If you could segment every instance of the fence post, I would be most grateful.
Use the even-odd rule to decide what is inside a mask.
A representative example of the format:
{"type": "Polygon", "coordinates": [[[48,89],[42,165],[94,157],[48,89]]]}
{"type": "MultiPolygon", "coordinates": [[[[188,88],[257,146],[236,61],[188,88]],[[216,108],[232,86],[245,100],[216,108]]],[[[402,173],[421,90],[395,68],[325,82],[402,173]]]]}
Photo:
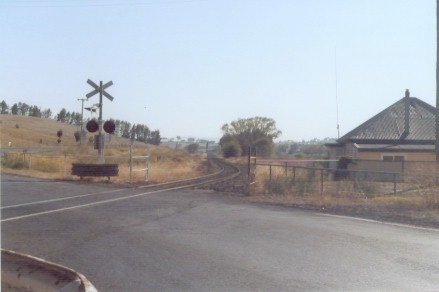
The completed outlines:
{"type": "Polygon", "coordinates": [[[353,186],[355,191],[357,190],[357,172],[355,171],[353,172],[354,176],[354,182],[353,186]]]}
{"type": "Polygon", "coordinates": [[[323,189],[324,185],[323,178],[323,169],[319,172],[321,172],[321,187],[320,185],[321,189],[320,187],[321,191],[321,195],[323,195],[323,189]]]}
{"type": "Polygon", "coordinates": [[[269,179],[270,185],[271,187],[272,177],[272,165],[269,165],[269,179]]]}
{"type": "Polygon", "coordinates": [[[66,177],[67,169],[67,154],[64,154],[64,178],[66,177]]]}
{"type": "Polygon", "coordinates": [[[293,182],[295,186],[296,180],[296,169],[293,165],[293,182]]]}
{"type": "Polygon", "coordinates": [[[251,146],[249,146],[248,149],[248,163],[247,178],[247,179],[250,184],[250,180],[251,166],[251,146]]]}
{"type": "Polygon", "coordinates": [[[397,188],[396,177],[396,173],[393,174],[394,186],[394,194],[396,194],[397,188]]]}
{"type": "Polygon", "coordinates": [[[32,165],[32,156],[30,152],[29,155],[29,160],[28,169],[31,169],[32,165]]]}
{"type": "Polygon", "coordinates": [[[401,164],[401,168],[402,172],[401,175],[403,176],[400,178],[404,180],[405,178],[405,160],[402,160],[401,164]]]}
{"type": "Polygon", "coordinates": [[[149,158],[148,156],[147,164],[147,168],[146,173],[147,181],[149,181],[149,158]]]}
{"type": "Polygon", "coordinates": [[[285,162],[285,176],[289,175],[288,174],[288,162],[285,162]]]}
{"type": "Polygon", "coordinates": [[[129,174],[130,178],[129,179],[130,183],[132,183],[132,166],[133,162],[132,155],[132,148],[133,146],[131,142],[129,150],[130,159],[129,166],[129,174]]]}
{"type": "Polygon", "coordinates": [[[148,166],[149,162],[148,164],[149,158],[149,156],[147,156],[145,160],[146,160],[145,163],[145,169],[146,167],[145,172],[145,181],[148,181],[148,172],[149,164],[148,166]]]}

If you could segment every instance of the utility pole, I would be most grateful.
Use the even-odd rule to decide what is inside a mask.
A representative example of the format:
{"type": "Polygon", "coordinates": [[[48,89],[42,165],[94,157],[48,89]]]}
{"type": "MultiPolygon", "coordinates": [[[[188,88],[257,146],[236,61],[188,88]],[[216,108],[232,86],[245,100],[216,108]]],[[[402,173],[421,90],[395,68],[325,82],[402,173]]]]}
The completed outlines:
{"type": "Polygon", "coordinates": [[[82,144],[83,130],[83,115],[84,105],[84,101],[88,99],[85,97],[81,97],[83,98],[78,98],[77,100],[82,102],[81,113],[81,122],[80,139],[80,144],[82,144]]]}
{"type": "Polygon", "coordinates": [[[439,0],[437,0],[436,7],[437,5],[436,9],[437,15],[436,13],[437,34],[437,40],[436,47],[437,51],[436,62],[436,111],[435,120],[436,140],[435,147],[436,157],[436,161],[439,165],[439,87],[439,35],[439,0]]]}

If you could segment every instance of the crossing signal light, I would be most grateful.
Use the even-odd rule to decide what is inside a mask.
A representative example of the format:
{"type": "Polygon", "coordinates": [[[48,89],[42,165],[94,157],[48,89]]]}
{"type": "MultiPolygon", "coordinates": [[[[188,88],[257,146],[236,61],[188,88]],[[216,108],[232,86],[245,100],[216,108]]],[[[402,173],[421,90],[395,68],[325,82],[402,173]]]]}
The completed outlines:
{"type": "Polygon", "coordinates": [[[96,132],[99,128],[99,126],[98,122],[94,119],[93,119],[89,121],[88,121],[86,125],[86,129],[90,132],[92,133],[96,132]]]}
{"type": "Polygon", "coordinates": [[[114,121],[110,120],[104,123],[103,128],[106,133],[113,134],[115,130],[115,125],[114,121]]]}

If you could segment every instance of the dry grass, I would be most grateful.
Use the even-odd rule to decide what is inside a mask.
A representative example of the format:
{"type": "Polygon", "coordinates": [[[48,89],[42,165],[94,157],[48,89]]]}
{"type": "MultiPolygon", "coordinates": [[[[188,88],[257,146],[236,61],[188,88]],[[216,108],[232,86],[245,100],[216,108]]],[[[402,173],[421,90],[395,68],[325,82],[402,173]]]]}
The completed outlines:
{"type": "MultiPolygon", "coordinates": [[[[7,173],[41,178],[62,179],[77,179],[70,175],[71,165],[78,162],[87,163],[96,162],[97,152],[90,143],[78,144],[74,138],[74,132],[78,130],[78,126],[60,123],[50,119],[20,116],[0,115],[1,137],[1,148],[8,148],[8,142],[12,141],[12,147],[55,147],[55,151],[50,153],[26,153],[11,153],[2,158],[2,172],[7,173]],[[58,145],[56,133],[59,129],[63,130],[63,142],[58,145]],[[42,138],[43,144],[39,143],[42,138]],[[18,124],[18,129],[14,126],[18,124]]],[[[157,146],[149,145],[139,142],[133,142],[133,156],[140,156],[149,155],[150,159],[149,170],[149,178],[151,182],[159,182],[196,177],[202,175],[207,171],[206,160],[203,155],[190,155],[183,151],[157,146]]],[[[129,164],[130,140],[114,136],[106,146],[105,153],[106,163],[119,163],[119,176],[112,178],[112,181],[125,182],[129,181],[129,164]]],[[[133,175],[133,181],[144,181],[144,172],[135,171],[133,175]]],[[[134,169],[145,169],[145,161],[135,161],[134,169]]],[[[99,178],[95,180],[102,180],[106,178],[99,178]]]]}
{"type": "Polygon", "coordinates": [[[296,171],[296,181],[292,182],[292,171],[286,177],[284,169],[277,167],[272,167],[272,179],[270,184],[268,166],[257,166],[256,181],[252,196],[248,197],[248,201],[288,206],[293,206],[316,210],[323,210],[343,214],[400,221],[439,227],[439,186],[424,187],[420,184],[406,183],[397,183],[397,193],[393,195],[393,183],[371,182],[359,182],[355,183],[351,181],[324,181],[323,195],[320,191],[320,174],[313,176],[306,170],[296,171]]]}
{"type": "MultiPolygon", "coordinates": [[[[2,158],[2,173],[8,173],[41,178],[64,179],[78,179],[70,176],[71,164],[79,162],[88,163],[96,161],[96,155],[61,154],[57,153],[55,154],[16,154],[10,154],[2,158]]],[[[133,151],[134,155],[143,155],[148,154],[151,158],[149,164],[149,178],[150,182],[159,182],[196,177],[205,174],[207,171],[206,159],[201,155],[196,156],[187,154],[181,151],[176,151],[164,148],[158,147],[150,151],[138,148],[133,151]]],[[[117,163],[119,166],[119,176],[112,178],[112,181],[119,182],[125,182],[129,181],[129,149],[122,148],[118,151],[115,149],[106,154],[106,163],[117,163]]],[[[146,160],[134,160],[133,169],[133,181],[144,181],[145,171],[135,171],[146,168],[146,160]]]]}

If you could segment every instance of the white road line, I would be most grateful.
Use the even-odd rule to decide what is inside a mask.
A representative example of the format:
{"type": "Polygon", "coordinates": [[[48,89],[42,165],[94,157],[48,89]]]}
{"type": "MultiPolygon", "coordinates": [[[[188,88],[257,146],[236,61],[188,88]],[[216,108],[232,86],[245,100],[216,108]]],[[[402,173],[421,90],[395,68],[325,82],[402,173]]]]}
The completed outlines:
{"type": "Polygon", "coordinates": [[[150,194],[163,192],[167,191],[183,189],[193,187],[200,185],[200,183],[195,184],[177,187],[159,190],[142,193],[128,196],[111,199],[85,204],[78,205],[76,206],[68,207],[52,210],[24,215],[0,220],[0,222],[4,222],[17,220],[27,218],[34,217],[42,215],[54,213],[87,207],[103,204],[119,201],[125,200],[146,195],[150,194]]]}
{"type": "Polygon", "coordinates": [[[127,189],[125,188],[121,189],[118,189],[107,191],[100,192],[87,194],[72,196],[59,198],[53,199],[49,199],[45,200],[19,204],[6,206],[0,207],[0,210],[9,209],[14,208],[27,206],[41,204],[66,200],[91,196],[95,195],[111,193],[120,191],[125,190],[127,189]]]}
{"type": "Polygon", "coordinates": [[[428,231],[439,232],[439,229],[425,227],[421,227],[407,224],[397,223],[384,221],[380,221],[371,219],[361,218],[349,216],[341,215],[330,214],[320,213],[315,213],[316,215],[321,216],[332,217],[360,221],[374,223],[378,223],[388,225],[396,226],[400,227],[416,229],[428,231]]]}
{"type": "MultiPolygon", "coordinates": [[[[65,197],[53,199],[49,199],[45,200],[19,204],[0,207],[0,210],[15,208],[40,204],[55,202],[72,199],[91,196],[96,195],[109,193],[116,192],[124,190],[126,190],[126,188],[122,188],[120,189],[100,192],[81,195],[65,197]]],[[[156,187],[170,184],[183,182],[187,180],[177,180],[179,181],[174,181],[150,185],[136,187],[139,189],[144,188],[156,187]]],[[[221,173],[222,171],[219,172],[191,179],[187,179],[191,180],[208,177],[221,173]]]]}
{"type": "Polygon", "coordinates": [[[1,181],[2,184],[9,183],[61,183],[63,182],[58,182],[42,181],[1,181]]]}
{"type": "MultiPolygon", "coordinates": [[[[74,206],[51,210],[35,213],[19,216],[4,219],[0,220],[0,222],[5,222],[34,217],[47,214],[55,213],[86,207],[114,202],[124,200],[142,196],[150,194],[176,190],[189,188],[207,184],[208,183],[212,183],[218,181],[218,179],[213,179],[213,180],[200,183],[196,183],[188,185],[170,188],[142,193],[133,195],[127,196],[111,199],[85,204],[78,205],[74,206]]],[[[239,172],[229,177],[235,177],[239,172]]],[[[223,179],[225,178],[220,178],[223,179]]]]}

